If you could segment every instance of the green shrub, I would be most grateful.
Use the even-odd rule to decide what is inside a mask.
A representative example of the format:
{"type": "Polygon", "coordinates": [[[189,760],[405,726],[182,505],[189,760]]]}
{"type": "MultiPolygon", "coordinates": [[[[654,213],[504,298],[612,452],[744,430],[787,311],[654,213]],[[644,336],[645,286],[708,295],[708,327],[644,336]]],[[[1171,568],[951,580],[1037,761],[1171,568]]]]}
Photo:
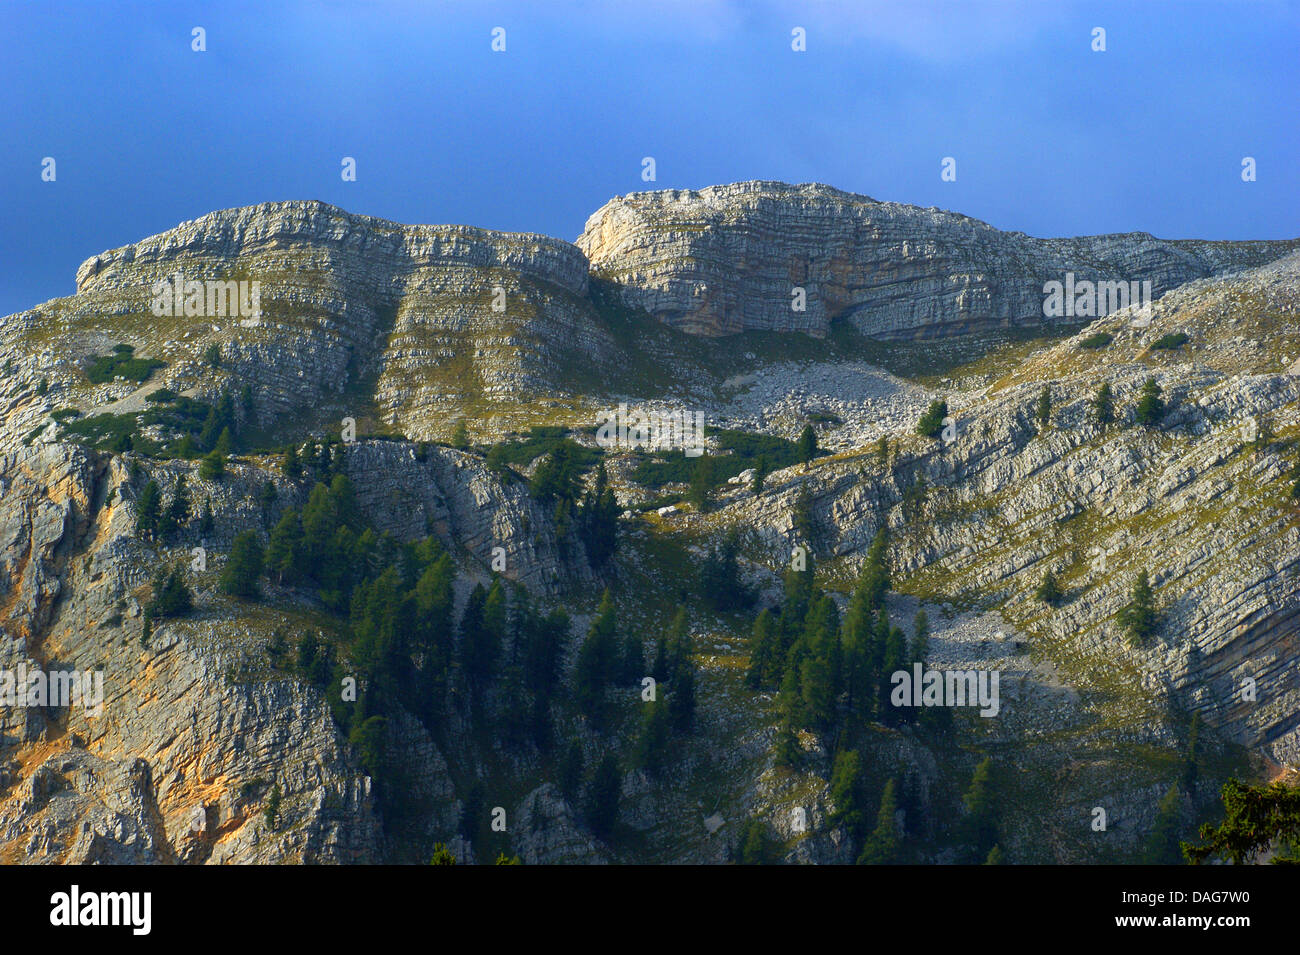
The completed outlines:
{"type": "Polygon", "coordinates": [[[95,357],[86,371],[87,378],[94,384],[103,384],[111,381],[118,377],[138,382],[142,382],[147,379],[154,369],[164,367],[165,363],[157,359],[142,359],[134,357],[134,346],[120,344],[114,346],[113,354],[95,357]]]}
{"type": "Polygon", "coordinates": [[[1178,348],[1190,340],[1189,336],[1182,332],[1166,334],[1151,345],[1151,349],[1168,350],[1173,350],[1178,348]]]}
{"type": "Polygon", "coordinates": [[[1088,336],[1079,343],[1081,347],[1087,349],[1100,349],[1110,344],[1113,340],[1113,335],[1103,332],[1099,332],[1088,336]]]}

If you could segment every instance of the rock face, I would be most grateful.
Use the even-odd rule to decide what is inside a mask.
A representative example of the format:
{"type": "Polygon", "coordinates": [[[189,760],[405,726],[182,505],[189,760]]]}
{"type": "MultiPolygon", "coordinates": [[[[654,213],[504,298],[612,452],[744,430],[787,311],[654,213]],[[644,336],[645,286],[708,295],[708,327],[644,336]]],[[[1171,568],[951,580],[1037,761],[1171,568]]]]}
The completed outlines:
{"type": "Polygon", "coordinates": [[[203,384],[202,352],[215,343],[223,353],[223,366],[239,378],[258,382],[259,414],[267,423],[286,411],[318,408],[323,401],[351,403],[353,414],[373,403],[382,420],[399,428],[428,419],[459,415],[470,400],[515,394],[552,381],[560,364],[576,353],[594,361],[606,343],[591,327],[586,258],[572,244],[538,235],[503,233],[462,226],[407,226],[349,213],[319,202],[281,202],[213,213],[151,238],[95,256],[79,267],[72,319],[83,329],[101,320],[106,333],[168,359],[182,386],[203,384]],[[259,283],[260,308],[255,316],[153,315],[154,283],[178,276],[197,282],[240,280],[259,283]]]}
{"type": "Polygon", "coordinates": [[[1176,692],[1231,740],[1265,752],[1280,765],[1300,763],[1300,693],[1293,678],[1300,599],[1300,538],[1290,493],[1295,461],[1287,439],[1300,423],[1300,382],[1277,353],[1255,355],[1234,344],[1236,330],[1253,340],[1295,340],[1300,319],[1300,253],[1268,265],[1180,289],[1159,303],[1149,326],[1131,328],[1132,313],[1117,313],[1028,362],[992,393],[954,413],[951,440],[900,435],[888,466],[864,451],[829,460],[805,474],[790,470],[774,475],[764,496],[737,495],[734,520],[774,556],[790,553],[793,499],[805,485],[813,493],[822,553],[857,560],[883,525],[892,533],[894,570],[921,590],[945,595],[980,594],[998,600],[1013,623],[1095,662],[1094,687],[1114,677],[1144,698],[1159,699],[1176,692]],[[1149,572],[1165,621],[1156,639],[1135,647],[1115,621],[1140,570],[1149,572]],[[1143,428],[1134,421],[1138,394],[1148,376],[1160,384],[1167,409],[1158,428],[1143,428]],[[1113,388],[1117,420],[1104,427],[1096,421],[1091,402],[1102,381],[1113,388]],[[1048,570],[1058,576],[1069,598],[1049,609],[1032,594],[1048,570]],[[1190,355],[1151,349],[1151,342],[1180,331],[1191,336],[1190,355]],[[1051,425],[1043,428],[1033,418],[1034,401],[1047,381],[1052,393],[1051,425]],[[1082,337],[1104,331],[1116,337],[1099,355],[1079,346],[1082,337]]]}
{"type": "MultiPolygon", "coordinates": [[[[934,660],[997,668],[1006,674],[1005,720],[960,731],[972,751],[990,741],[1054,790],[1023,813],[1010,846],[1024,858],[1095,862],[1094,847],[1072,834],[1104,791],[1126,845],[1139,842],[1163,790],[1144,760],[1169,766],[1175,737],[1164,709],[1174,700],[1200,713],[1208,729],[1283,764],[1300,764],[1300,693],[1292,676],[1300,611],[1300,540],[1290,488],[1300,410],[1300,255],[1292,243],[1169,242],[1140,235],[1044,240],[1001,231],[958,215],[875,201],[818,186],[747,183],[687,193],[647,193],[615,200],[593,216],[579,244],[451,226],[402,226],[303,201],[220,212],[90,260],[78,271],[78,293],[0,321],[0,670],[101,672],[104,711],[58,705],[0,706],[0,862],[326,863],[415,861],[435,837],[468,861],[465,807],[508,809],[510,849],[529,863],[629,861],[629,850],[591,836],[574,788],[557,788],[556,756],[484,732],[516,702],[504,680],[481,699],[451,690],[436,731],[399,706],[386,725],[383,749],[402,790],[389,804],[319,690],[272,651],[276,639],[341,626],[310,592],[266,583],[265,600],[247,603],[220,593],[215,581],[237,532],[253,528],[261,540],[287,507],[303,508],[309,483],[284,476],[278,455],[251,452],[232,460],[222,481],[201,478],[196,461],[86,448],[62,423],[145,408],[145,394],[161,386],[204,399],[248,385],[253,403],[240,422],[283,443],[361,416],[417,439],[443,434],[462,416],[482,446],[505,438],[503,420],[582,427],[600,373],[621,386],[626,355],[649,330],[660,336],[639,353],[669,385],[708,376],[709,343],[659,325],[710,336],[755,329],[820,336],[841,319],[876,337],[952,334],[990,322],[1039,321],[1043,282],[1064,276],[1151,281],[1161,298],[1139,324],[1131,310],[1110,315],[951,398],[952,437],[920,438],[914,420],[938,393],[802,338],[806,365],[778,351],[701,390],[712,422],[791,437],[813,420],[830,455],[770,474],[761,495],[746,480],[720,487],[709,515],[683,504],[636,516],[635,457],[610,453],[608,473],[624,514],[615,580],[627,620],[657,642],[664,627],[649,607],[689,605],[699,556],[730,527],[743,531],[747,574],[777,603],[800,491],[811,492],[818,568],[833,580],[850,581],[878,528],[890,528],[894,619],[932,609],[934,660]],[[260,315],[153,315],[151,285],[178,272],[189,280],[260,281],[260,315]],[[164,547],[136,533],[137,501],[151,478],[170,496],[180,477],[214,515],[206,535],[191,521],[164,547]],[[1131,645],[1114,620],[1139,569],[1148,569],[1165,619],[1155,639],[1131,645]],[[143,626],[150,579],[165,567],[188,566],[195,612],[143,626]],[[165,363],[146,381],[90,382],[86,362],[121,341],[165,363]],[[1136,394],[1149,376],[1162,386],[1168,410],[1158,429],[1135,424],[1136,394]],[[1117,420],[1102,426],[1090,406],[1102,381],[1113,387],[1117,420]],[[1050,609],[1032,595],[1050,569],[1068,596],[1050,609]],[[1034,421],[1034,401],[1045,384],[1053,396],[1049,425],[1034,421]],[[610,288],[643,314],[604,309],[610,288]],[[806,288],[807,310],[790,310],[793,286],[806,288]],[[1084,336],[1105,333],[1106,347],[1083,348],[1084,336]],[[1078,777],[1056,792],[1064,764],[1078,777]],[[190,567],[197,546],[212,565],[190,567]],[[1184,346],[1156,347],[1177,332],[1184,346]]],[[[800,734],[810,771],[776,770],[774,701],[744,685],[745,629],[689,607],[699,669],[697,725],[667,777],[624,768],[621,823],[653,861],[725,862],[750,819],[763,818],[791,862],[852,862],[849,837],[832,823],[827,741],[800,734]]],[[[403,542],[436,535],[458,566],[457,603],[497,572],[545,609],[573,611],[553,734],[590,767],[635,747],[633,727],[599,733],[563,698],[601,589],[578,542],[556,532],[565,514],[477,450],[362,437],[338,458],[368,525],[403,542]]],[[[905,780],[920,807],[942,813],[948,758],[908,731],[882,728],[871,773],[905,780]]]]}
{"type": "Polygon", "coordinates": [[[1272,260],[1299,246],[1296,242],[1163,241],[1143,233],[1040,240],[949,212],[875,200],[820,185],[755,181],[688,191],[639,192],[612,200],[590,217],[577,244],[591,261],[592,272],[619,283],[625,300],[684,330],[711,336],[750,330],[797,331],[824,337],[833,321],[844,318],[874,338],[952,334],[992,323],[1036,323],[1043,320],[1044,284],[1073,272],[1078,280],[1151,281],[1155,296],[1187,281],[1272,260]],[[794,308],[796,287],[805,291],[805,309],[794,308]]]}

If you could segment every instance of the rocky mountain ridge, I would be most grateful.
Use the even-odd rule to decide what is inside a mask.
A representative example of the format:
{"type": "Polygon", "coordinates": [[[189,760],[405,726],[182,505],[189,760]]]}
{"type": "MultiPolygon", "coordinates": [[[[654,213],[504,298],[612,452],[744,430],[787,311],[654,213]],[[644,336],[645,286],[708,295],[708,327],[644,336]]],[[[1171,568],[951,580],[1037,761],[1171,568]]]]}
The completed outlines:
{"type": "MultiPolygon", "coordinates": [[[[238,529],[265,528],[308,491],[282,474],[276,454],[237,454],[223,480],[204,479],[195,460],[88,445],[65,423],[145,410],[161,388],[208,401],[247,386],[246,429],[271,444],[336,433],[345,415],[361,424],[341,463],[370,525],[404,540],[436,535],[459,565],[458,608],[503,550],[504,576],[547,604],[573,606],[579,639],[604,584],[627,585],[629,621],[656,640],[665,623],[639,603],[679,604],[705,546],[740,528],[751,582],[770,597],[795,543],[794,502],[809,490],[826,580],[847,587],[879,526],[892,530],[897,612],[932,609],[938,659],[983,661],[1016,675],[1004,720],[961,728],[963,746],[996,745],[1034,786],[1012,843],[1023,859],[1095,860],[1082,819],[1101,791],[1120,808],[1114,852],[1128,851],[1151,816],[1178,736],[1169,706],[1192,708],[1221,739],[1286,766],[1300,761],[1300,700],[1293,676],[1300,532],[1287,492],[1300,398],[1300,256],[1292,243],[1180,243],[1136,235],[1037,241],[954,215],[877,202],[819,186],[748,183],[691,193],[648,193],[613,201],[593,217],[578,244],[460,227],[404,227],[313,203],[277,203],[214,214],[87,261],[78,272],[78,292],[0,321],[0,667],[100,667],[107,675],[106,716],[37,707],[0,712],[0,855],[5,861],[370,862],[392,857],[408,834],[387,833],[373,785],[319,690],[266,663],[274,632],[320,626],[319,607],[286,590],[253,607],[219,594],[214,581],[238,529]],[[745,484],[723,485],[710,513],[624,514],[620,565],[602,576],[560,543],[555,514],[482,454],[526,422],[566,425],[588,447],[592,409],[639,388],[642,398],[698,402],[715,422],[791,437],[810,420],[829,456],[774,471],[761,495],[745,484]],[[1148,313],[1116,312],[1069,336],[1036,343],[981,385],[950,390],[884,375],[830,333],[841,318],[876,339],[1016,322],[1040,306],[1045,269],[1151,279],[1164,294],[1148,313]],[[178,271],[188,279],[264,282],[259,316],[153,315],[150,287],[178,271]],[[214,528],[161,548],[134,531],[140,491],[150,477],[170,494],[180,476],[214,508],[214,528]],[[192,574],[199,611],[143,634],[142,606],[155,569],[187,560],[194,545],[210,549],[212,567],[192,574]],[[1149,645],[1130,645],[1114,619],[1139,568],[1150,568],[1166,625],[1149,645]],[[143,378],[89,379],[92,363],[121,343],[160,363],[143,378]],[[809,265],[807,313],[789,313],[790,259],[815,245],[834,253],[809,265]],[[952,440],[915,435],[915,415],[933,398],[950,398],[952,440]],[[1135,423],[1136,394],[1149,376],[1161,384],[1169,411],[1157,429],[1135,423]],[[1069,598],[1049,609],[1032,595],[1046,570],[1059,574],[1069,598]],[[1089,406],[1101,381],[1115,389],[1116,422],[1098,424],[1089,406]],[[479,450],[431,445],[459,420],[467,422],[479,450]],[[1049,424],[1035,422],[1032,404],[1044,384],[1053,394],[1049,424]],[[1057,793],[1047,785],[1067,763],[1078,776],[1057,793]],[[713,340],[737,332],[725,365],[713,340]],[[686,568],[669,575],[663,554],[680,554],[686,568]],[[1258,700],[1241,698],[1245,678],[1257,682],[1258,700]]],[[[626,819],[655,860],[722,862],[746,815],[768,818],[794,861],[847,861],[824,777],[773,768],[771,701],[741,686],[746,634],[735,621],[696,613],[703,731],[682,753],[681,787],[662,787],[638,770],[625,774],[626,819]],[[807,809],[811,832],[791,828],[794,809],[807,809]]],[[[461,713],[436,740],[411,716],[392,720],[386,739],[418,808],[407,821],[420,839],[454,832],[473,778],[497,787],[524,862],[628,860],[585,830],[545,760],[499,755],[461,713]]],[[[938,794],[948,759],[904,731],[882,734],[881,772],[900,766],[938,794]]],[[[627,483],[632,461],[608,456],[622,506],[647,496],[627,483]]],[[[608,741],[574,720],[563,727],[595,761],[608,741]]],[[[803,739],[814,765],[828,758],[823,739],[803,739]]]]}

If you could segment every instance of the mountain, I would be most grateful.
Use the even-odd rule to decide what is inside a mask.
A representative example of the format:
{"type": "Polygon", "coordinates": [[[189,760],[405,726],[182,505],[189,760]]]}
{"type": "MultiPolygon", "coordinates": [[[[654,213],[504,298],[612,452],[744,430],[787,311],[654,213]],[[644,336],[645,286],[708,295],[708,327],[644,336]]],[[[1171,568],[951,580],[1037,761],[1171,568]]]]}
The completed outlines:
{"type": "Polygon", "coordinates": [[[1064,239],[1036,239],[1019,232],[1002,232],[978,220],[945,211],[880,201],[817,184],[797,185],[757,181],[685,191],[635,193],[612,200],[591,216],[577,244],[590,260],[593,273],[619,284],[624,300],[675,326],[698,334],[723,335],[746,330],[800,331],[824,337],[837,319],[851,322],[864,334],[877,338],[940,336],[997,324],[1039,324],[1043,319],[1044,284],[1073,272],[1079,281],[1150,281],[1155,295],[1196,279],[1269,261],[1300,247],[1298,241],[1226,242],[1157,239],[1145,232],[1064,239]],[[792,288],[806,289],[807,310],[792,310],[792,288]]]}
{"type": "Polygon", "coordinates": [[[1182,782],[1184,822],[1206,818],[1222,779],[1300,763],[1300,696],[1288,674],[1294,659],[1300,537],[1293,498],[1300,368],[1300,241],[1227,243],[1124,236],[1037,240],[954,214],[882,202],[819,186],[762,182],[616,198],[592,216],[577,243],[456,226],[404,226],[305,201],[221,211],[85,262],[74,294],[0,320],[0,673],[100,672],[104,711],[41,703],[0,708],[0,860],[56,862],[425,862],[442,841],[463,861],[516,852],[526,862],[719,861],[756,854],[802,862],[853,862],[864,836],[845,801],[875,809],[890,778],[898,781],[909,860],[963,860],[962,796],[984,755],[1000,765],[999,846],[1016,862],[1134,861],[1172,781],[1182,782]],[[817,667],[854,647],[854,598],[882,528],[888,535],[885,645],[937,667],[1000,672],[1002,701],[994,719],[958,709],[947,725],[901,716],[820,684],[817,667]],[[702,411],[711,426],[703,459],[600,446],[597,416],[622,401],[640,409],[702,411]],[[1155,303],[1065,322],[1043,320],[1044,282],[1151,280],[1155,303]],[[782,618],[794,689],[750,673],[764,607],[782,618]],[[1139,571],[1148,573],[1159,623],[1140,639],[1121,626],[1139,571]],[[613,824],[601,822],[598,765],[615,754],[621,795],[613,824]],[[270,550],[252,589],[233,583],[251,540],[270,550]],[[936,399],[948,403],[944,434],[919,435],[917,420],[936,399]],[[166,607],[169,574],[192,592],[192,609],[166,607]],[[642,675],[651,671],[673,717],[647,706],[642,675]],[[1147,381],[1160,387],[1161,414],[1138,420],[1147,381]],[[1113,421],[1099,421],[1094,400],[1102,383],[1112,388],[1113,421]],[[229,282],[250,308],[214,314],[229,282]],[[1049,572],[1062,593],[1050,602],[1035,595],[1049,572]],[[797,440],[808,427],[821,451],[807,460],[797,440]],[[861,765],[849,786],[843,756],[851,747],[861,765]],[[918,609],[930,617],[928,641],[914,631],[918,609]],[[594,705],[586,677],[606,668],[594,705]],[[793,571],[801,547],[816,573],[793,571]],[[740,473],[762,465],[761,488],[740,473]],[[691,685],[694,717],[679,716],[691,685]],[[1113,825],[1091,827],[1099,805],[1113,825]]]}

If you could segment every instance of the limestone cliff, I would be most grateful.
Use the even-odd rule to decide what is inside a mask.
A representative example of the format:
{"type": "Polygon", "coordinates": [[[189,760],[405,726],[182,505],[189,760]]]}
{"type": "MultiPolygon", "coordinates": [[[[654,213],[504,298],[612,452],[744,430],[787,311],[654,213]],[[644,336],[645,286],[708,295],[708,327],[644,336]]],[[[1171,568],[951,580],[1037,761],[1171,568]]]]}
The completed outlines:
{"type": "Polygon", "coordinates": [[[680,328],[701,334],[722,335],[747,330],[799,331],[824,337],[833,321],[843,318],[875,338],[950,334],[996,323],[1037,323],[1043,320],[1044,284],[1073,272],[1080,281],[1151,281],[1155,297],[1193,279],[1269,261],[1297,247],[1297,242],[1225,242],[1161,240],[1143,233],[1040,240],[949,212],[877,200],[820,185],[754,181],[701,189],[634,193],[612,200],[591,216],[577,243],[590,260],[593,272],[618,282],[625,300],[680,328]],[[802,310],[793,308],[796,287],[806,292],[802,310]]]}

